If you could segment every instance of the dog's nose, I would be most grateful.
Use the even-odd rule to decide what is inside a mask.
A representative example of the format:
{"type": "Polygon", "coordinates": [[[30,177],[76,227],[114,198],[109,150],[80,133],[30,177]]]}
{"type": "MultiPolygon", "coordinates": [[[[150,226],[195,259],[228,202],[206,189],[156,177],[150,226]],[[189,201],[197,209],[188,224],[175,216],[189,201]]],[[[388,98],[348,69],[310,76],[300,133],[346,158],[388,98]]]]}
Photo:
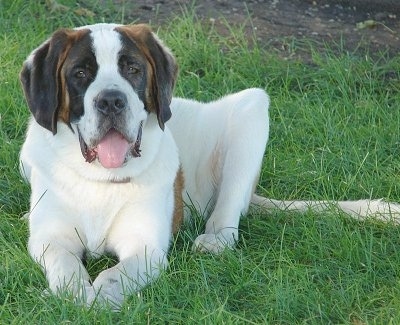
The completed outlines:
{"type": "Polygon", "coordinates": [[[127,106],[127,98],[125,94],[120,91],[116,90],[103,90],[96,96],[95,101],[95,106],[97,110],[106,115],[114,114],[118,114],[122,112],[127,106]]]}

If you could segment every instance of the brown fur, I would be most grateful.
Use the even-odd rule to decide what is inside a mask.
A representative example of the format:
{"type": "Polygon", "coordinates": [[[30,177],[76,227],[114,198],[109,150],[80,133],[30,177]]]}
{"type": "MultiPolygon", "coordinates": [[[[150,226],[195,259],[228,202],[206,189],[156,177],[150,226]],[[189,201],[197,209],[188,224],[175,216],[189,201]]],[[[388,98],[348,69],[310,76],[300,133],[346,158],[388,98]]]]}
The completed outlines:
{"type": "Polygon", "coordinates": [[[62,69],[61,68],[60,81],[61,85],[60,88],[62,92],[61,100],[58,112],[58,118],[68,125],[70,120],[70,112],[69,107],[70,101],[69,94],[67,89],[64,70],[64,65],[62,69]]]}
{"type": "Polygon", "coordinates": [[[69,100],[66,93],[65,78],[61,77],[65,61],[72,46],[76,41],[89,32],[87,31],[77,31],[65,29],[61,29],[55,33],[49,40],[36,50],[34,60],[30,63],[24,65],[20,73],[20,77],[30,110],[40,125],[56,134],[57,130],[57,125],[58,118],[69,124],[69,100]]]}
{"type": "Polygon", "coordinates": [[[68,64],[72,64],[72,62],[66,62],[67,56],[69,51],[75,42],[76,42],[81,38],[89,32],[86,30],[65,30],[65,32],[68,37],[68,43],[65,47],[65,51],[63,53],[60,57],[57,68],[58,74],[57,82],[59,83],[58,88],[60,89],[59,92],[61,95],[59,99],[58,118],[68,125],[69,125],[70,121],[70,108],[69,110],[70,100],[68,90],[66,83],[65,72],[68,64]]]}
{"type": "Polygon", "coordinates": [[[182,224],[183,220],[183,210],[184,206],[183,202],[182,193],[184,186],[184,178],[183,173],[181,168],[180,168],[177,173],[174,185],[174,206],[173,221],[172,230],[173,234],[176,234],[180,228],[182,224]]]}
{"type": "Polygon", "coordinates": [[[144,24],[117,27],[117,30],[129,36],[135,43],[147,60],[148,64],[148,83],[146,91],[146,104],[149,111],[156,113],[161,129],[164,129],[164,124],[171,116],[169,105],[171,101],[173,89],[175,84],[178,72],[178,67],[174,58],[170,53],[158,45],[154,38],[151,28],[144,24]]]}

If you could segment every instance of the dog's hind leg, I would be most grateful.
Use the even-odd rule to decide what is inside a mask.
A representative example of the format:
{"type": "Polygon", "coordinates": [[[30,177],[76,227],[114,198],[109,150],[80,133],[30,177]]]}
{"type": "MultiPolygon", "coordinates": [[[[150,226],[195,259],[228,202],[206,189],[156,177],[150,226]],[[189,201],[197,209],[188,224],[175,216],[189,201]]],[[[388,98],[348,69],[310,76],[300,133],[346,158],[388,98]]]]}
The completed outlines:
{"type": "Polygon", "coordinates": [[[268,111],[269,99],[266,93],[260,89],[248,89],[222,99],[218,106],[229,107],[225,115],[218,115],[224,120],[221,124],[224,129],[223,135],[218,139],[219,147],[219,156],[215,180],[215,205],[206,224],[205,233],[196,238],[194,245],[195,250],[219,253],[227,247],[232,247],[238,239],[238,227],[241,214],[246,213],[258,179],[269,131],[268,111]]]}

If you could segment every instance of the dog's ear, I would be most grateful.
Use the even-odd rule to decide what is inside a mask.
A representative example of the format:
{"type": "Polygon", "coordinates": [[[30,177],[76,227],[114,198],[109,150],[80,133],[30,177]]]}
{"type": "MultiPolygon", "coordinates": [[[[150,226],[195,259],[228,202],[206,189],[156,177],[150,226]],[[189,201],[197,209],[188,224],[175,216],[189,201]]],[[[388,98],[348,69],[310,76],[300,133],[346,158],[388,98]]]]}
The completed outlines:
{"type": "Polygon", "coordinates": [[[35,50],[32,53],[24,63],[20,74],[20,78],[29,108],[35,119],[40,125],[55,134],[57,131],[58,112],[62,104],[63,98],[61,83],[61,70],[71,43],[70,35],[75,33],[71,30],[63,29],[54,33],[50,39],[45,42],[35,50]]]}
{"type": "Polygon", "coordinates": [[[178,67],[175,59],[171,52],[153,32],[149,26],[144,24],[128,25],[116,29],[128,36],[139,48],[146,58],[152,70],[149,76],[150,82],[146,96],[147,104],[151,106],[146,108],[156,113],[160,128],[164,130],[164,123],[171,118],[171,114],[170,105],[175,84],[178,72],[178,67]]]}

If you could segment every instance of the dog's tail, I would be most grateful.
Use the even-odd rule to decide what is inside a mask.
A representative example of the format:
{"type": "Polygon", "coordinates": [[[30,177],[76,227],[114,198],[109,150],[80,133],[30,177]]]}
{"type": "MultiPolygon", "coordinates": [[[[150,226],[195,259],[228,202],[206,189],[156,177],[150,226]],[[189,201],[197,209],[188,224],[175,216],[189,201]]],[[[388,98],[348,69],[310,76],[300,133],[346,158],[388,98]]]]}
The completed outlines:
{"type": "Polygon", "coordinates": [[[373,200],[341,201],[285,201],[270,199],[254,194],[252,194],[251,204],[264,209],[273,210],[304,212],[311,211],[317,212],[332,211],[343,211],[354,219],[363,220],[369,218],[375,218],[382,221],[400,224],[400,204],[387,202],[381,199],[373,200]]]}

